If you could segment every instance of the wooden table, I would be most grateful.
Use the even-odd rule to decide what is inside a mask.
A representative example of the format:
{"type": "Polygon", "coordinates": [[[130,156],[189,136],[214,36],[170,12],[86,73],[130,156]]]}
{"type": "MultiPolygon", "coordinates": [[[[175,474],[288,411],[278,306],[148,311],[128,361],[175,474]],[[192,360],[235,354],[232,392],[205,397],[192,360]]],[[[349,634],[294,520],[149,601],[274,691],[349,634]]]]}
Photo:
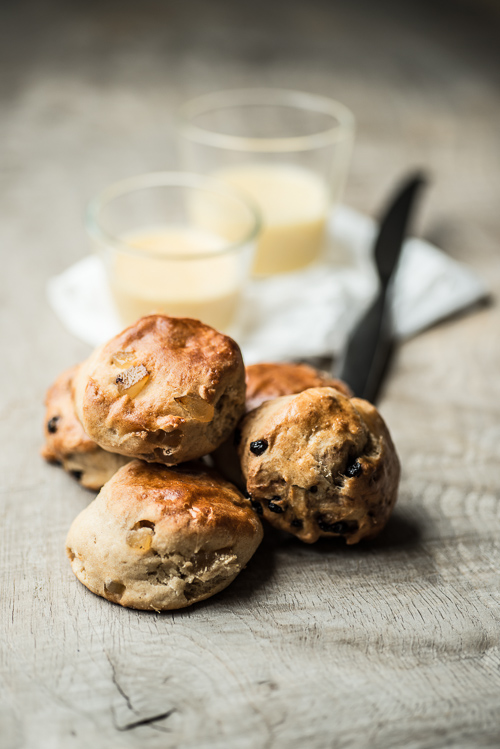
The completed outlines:
{"type": "Polygon", "coordinates": [[[447,322],[403,345],[380,405],[402,457],[403,475],[398,507],[385,533],[375,542],[348,549],[329,542],[310,547],[269,533],[253,561],[229,589],[204,604],[173,614],[141,613],[116,607],[89,593],[73,576],[63,548],[70,522],[92,497],[68,476],[39,459],[44,390],[62,369],[84,358],[89,350],[66,332],[47,306],[44,290],[47,279],[87,253],[81,215],[87,198],[109,181],[143,171],[174,166],[173,111],[182,99],[209,90],[265,84],[309,90],[339,97],[357,113],[358,137],[346,200],[361,211],[374,212],[397,178],[412,166],[425,166],[433,178],[419,222],[420,233],[478,270],[496,294],[500,287],[500,181],[498,13],[493,4],[475,5],[450,1],[334,4],[319,2],[152,2],[4,2],[1,21],[0,132],[4,163],[1,187],[2,319],[1,362],[2,427],[0,745],[2,749],[72,747],[290,748],[500,747],[500,312],[494,303],[447,322]]]}

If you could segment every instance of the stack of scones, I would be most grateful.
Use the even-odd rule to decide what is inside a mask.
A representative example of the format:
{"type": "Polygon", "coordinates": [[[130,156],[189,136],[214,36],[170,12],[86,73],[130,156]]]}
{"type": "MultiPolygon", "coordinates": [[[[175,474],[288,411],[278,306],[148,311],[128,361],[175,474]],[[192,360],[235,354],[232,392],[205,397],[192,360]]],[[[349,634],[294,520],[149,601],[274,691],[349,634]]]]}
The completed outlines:
{"type": "Polygon", "coordinates": [[[263,538],[261,518],[309,543],[321,537],[343,537],[349,545],[378,534],[386,523],[397,497],[399,462],[389,432],[377,410],[366,401],[352,397],[347,385],[303,364],[256,364],[245,369],[239,347],[233,340],[197,320],[152,315],[141,319],[98,349],[84,363],[62,374],[47,393],[44,458],[60,464],[87,488],[101,491],[73,522],[65,545],[75,576],[93,592],[123,606],[161,611],[186,607],[224,589],[248,563],[263,538]]]}

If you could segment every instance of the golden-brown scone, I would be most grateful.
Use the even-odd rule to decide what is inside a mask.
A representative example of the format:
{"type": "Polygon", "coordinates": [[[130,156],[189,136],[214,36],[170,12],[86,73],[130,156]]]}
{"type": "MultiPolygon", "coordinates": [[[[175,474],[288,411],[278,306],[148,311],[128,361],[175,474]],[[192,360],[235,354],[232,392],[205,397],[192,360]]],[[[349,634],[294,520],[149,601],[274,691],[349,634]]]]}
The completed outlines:
{"type": "Polygon", "coordinates": [[[45,403],[46,409],[44,432],[46,441],[40,453],[47,461],[60,464],[86,488],[98,491],[128,459],[120,455],[105,451],[86,435],[76,416],[72,399],[72,381],[78,367],[74,367],[61,374],[47,392],[45,403]]]}
{"type": "MultiPolygon", "coordinates": [[[[332,378],[328,373],[323,372],[305,364],[283,363],[259,363],[246,367],[246,412],[251,411],[265,402],[281,396],[295,394],[312,387],[330,386],[335,388],[348,397],[354,395],[347,384],[340,380],[332,378]]],[[[215,467],[224,477],[242,489],[245,483],[242,475],[236,447],[240,438],[240,431],[237,426],[235,431],[212,455],[215,467]]]]}
{"type": "Polygon", "coordinates": [[[387,427],[375,407],[366,401],[355,398],[350,399],[331,387],[309,389],[297,395],[285,396],[267,402],[247,415],[241,425],[242,438],[238,449],[243,472],[254,509],[275,526],[292,533],[310,544],[322,536],[343,536],[350,545],[364,538],[372,538],[383,528],[396,501],[400,470],[399,461],[387,427]]]}
{"type": "Polygon", "coordinates": [[[309,388],[329,386],[335,388],[348,397],[353,395],[347,384],[340,380],[333,378],[326,372],[320,371],[306,364],[288,363],[259,363],[246,367],[246,411],[248,412],[259,406],[264,402],[285,395],[297,394],[309,388]]]}
{"type": "Polygon", "coordinates": [[[238,345],[230,338],[196,320],[155,315],[143,318],[94,352],[81,367],[74,381],[74,401],[77,414],[87,434],[104,449],[149,461],[173,465],[200,457],[211,452],[226,439],[244,412],[245,387],[243,362],[238,345]]]}
{"type": "Polygon", "coordinates": [[[183,608],[213,595],[227,586],[249,561],[262,539],[262,526],[247,500],[230,484],[213,471],[199,464],[186,464],[173,468],[134,460],[122,468],[103,488],[97,497],[73,522],[66,541],[66,548],[74,573],[83,584],[93,592],[123,606],[141,609],[163,610],[183,608]]]}

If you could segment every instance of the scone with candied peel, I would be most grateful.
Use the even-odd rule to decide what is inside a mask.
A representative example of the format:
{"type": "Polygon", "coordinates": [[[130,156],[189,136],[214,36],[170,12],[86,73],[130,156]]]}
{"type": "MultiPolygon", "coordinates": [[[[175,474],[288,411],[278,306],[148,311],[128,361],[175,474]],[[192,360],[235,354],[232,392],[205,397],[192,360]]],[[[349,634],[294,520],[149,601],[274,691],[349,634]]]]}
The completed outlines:
{"type": "Polygon", "coordinates": [[[230,338],[196,320],[152,315],[141,319],[95,351],[81,367],[74,382],[74,401],[77,414],[87,434],[104,449],[148,461],[173,465],[200,457],[212,451],[226,439],[244,412],[245,391],[244,366],[238,345],[230,338]]]}
{"type": "Polygon", "coordinates": [[[247,414],[241,424],[241,441],[238,448],[243,473],[254,509],[274,526],[290,532],[309,544],[322,536],[343,536],[349,545],[376,536],[385,525],[396,501],[400,470],[399,462],[391,437],[382,418],[374,406],[362,399],[346,397],[332,387],[308,389],[297,395],[285,396],[269,401],[247,414]]]}
{"type": "Polygon", "coordinates": [[[75,413],[72,397],[72,382],[78,367],[74,367],[61,374],[47,392],[45,403],[46,408],[44,433],[45,443],[40,453],[47,461],[59,464],[86,488],[98,491],[114,474],[122,466],[129,460],[123,456],[105,451],[86,435],[75,413]]]}
{"type": "Polygon", "coordinates": [[[296,394],[313,387],[333,387],[348,397],[354,395],[348,385],[341,380],[333,378],[327,373],[303,363],[293,363],[282,362],[278,363],[257,363],[246,367],[246,412],[250,411],[267,401],[285,395],[296,394]]]}
{"type": "Polygon", "coordinates": [[[139,609],[165,610],[182,608],[209,597],[225,588],[247,564],[262,539],[262,525],[247,501],[235,488],[216,473],[199,464],[187,464],[173,468],[133,460],[117,472],[103,488],[97,497],[73,522],[66,541],[67,551],[74,573],[83,584],[93,592],[123,606],[139,609]]]}

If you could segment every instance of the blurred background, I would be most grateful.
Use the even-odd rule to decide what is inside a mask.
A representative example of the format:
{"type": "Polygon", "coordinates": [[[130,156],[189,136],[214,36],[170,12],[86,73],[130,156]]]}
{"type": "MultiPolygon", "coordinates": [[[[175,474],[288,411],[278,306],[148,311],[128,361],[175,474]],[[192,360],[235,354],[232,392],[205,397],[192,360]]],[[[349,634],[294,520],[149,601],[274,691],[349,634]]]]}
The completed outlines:
{"type": "Polygon", "coordinates": [[[426,168],[434,182],[419,221],[430,238],[457,256],[473,254],[478,265],[489,234],[500,232],[498,201],[500,194],[500,5],[493,0],[395,0],[391,1],[259,0],[247,3],[224,0],[143,0],[3,1],[0,18],[2,193],[7,222],[2,225],[2,253],[22,238],[21,253],[37,264],[37,234],[42,230],[53,247],[48,274],[59,271],[88,251],[81,221],[86,200],[110,181],[136,173],[175,167],[174,113],[179,103],[192,96],[220,89],[259,86],[284,87],[325,94],[346,103],[357,117],[357,136],[345,202],[373,214],[400,175],[414,165],[426,168]],[[441,236],[444,229],[461,234],[460,243],[441,236]]]}

